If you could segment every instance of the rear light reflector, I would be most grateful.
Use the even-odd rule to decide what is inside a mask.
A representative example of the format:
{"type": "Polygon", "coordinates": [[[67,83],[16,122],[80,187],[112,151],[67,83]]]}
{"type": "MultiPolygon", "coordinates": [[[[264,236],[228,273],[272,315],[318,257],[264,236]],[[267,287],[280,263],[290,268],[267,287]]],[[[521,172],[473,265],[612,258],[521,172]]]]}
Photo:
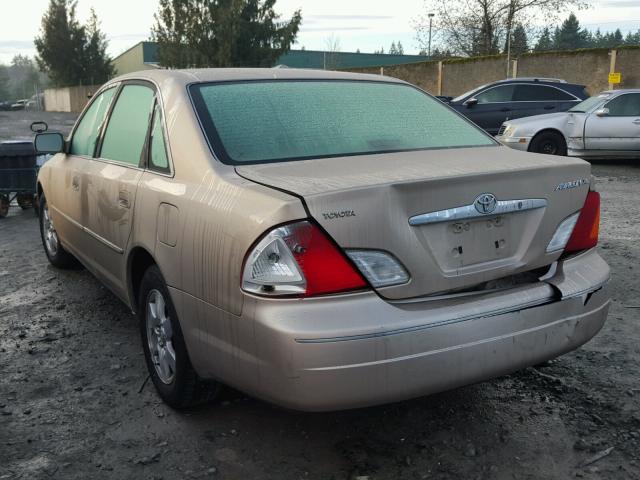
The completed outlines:
{"type": "Polygon", "coordinates": [[[372,286],[376,288],[397,285],[407,283],[410,277],[405,269],[394,256],[386,252],[377,250],[347,250],[347,254],[354,262],[360,271],[367,279],[372,286]]]}
{"type": "Polygon", "coordinates": [[[564,250],[578,220],[580,214],[578,213],[573,214],[561,222],[548,245],[546,251],[548,253],[557,252],[555,251],[564,250]]]}
{"type": "Polygon", "coordinates": [[[245,291],[262,295],[275,296],[290,295],[309,296],[330,294],[367,288],[367,283],[360,274],[347,259],[344,254],[317,225],[305,220],[281,226],[267,233],[247,255],[244,268],[242,286],[245,291]]]}
{"type": "Polygon", "coordinates": [[[598,243],[600,218],[600,193],[593,191],[589,191],[585,202],[571,236],[565,248],[565,252],[571,252],[584,250],[595,247],[598,243]]]}

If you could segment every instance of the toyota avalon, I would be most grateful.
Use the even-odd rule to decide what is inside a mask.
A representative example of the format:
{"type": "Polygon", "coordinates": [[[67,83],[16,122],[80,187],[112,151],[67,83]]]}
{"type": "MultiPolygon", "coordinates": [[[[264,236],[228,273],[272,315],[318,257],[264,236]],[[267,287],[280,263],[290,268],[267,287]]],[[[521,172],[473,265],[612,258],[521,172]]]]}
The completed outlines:
{"type": "Polygon", "coordinates": [[[57,154],[39,171],[40,224],[44,250],[51,264],[64,269],[79,261],[137,314],[147,367],[160,397],[177,409],[189,405],[225,384],[276,404],[303,410],[335,410],[409,399],[488,379],[554,358],[583,345],[599,331],[607,317],[609,268],[597,252],[600,206],[588,163],[578,159],[529,154],[506,148],[451,108],[410,84],[382,76],[288,69],[207,69],[183,71],[155,70],[120,76],[95,93],[68,138],[49,132],[36,136],[38,152],[57,154]]]}

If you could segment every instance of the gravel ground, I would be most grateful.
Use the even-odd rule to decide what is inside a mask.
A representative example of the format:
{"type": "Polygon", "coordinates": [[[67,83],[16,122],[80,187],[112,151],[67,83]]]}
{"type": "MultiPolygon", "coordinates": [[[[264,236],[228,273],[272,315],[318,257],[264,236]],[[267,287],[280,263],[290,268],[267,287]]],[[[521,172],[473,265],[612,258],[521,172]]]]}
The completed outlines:
{"type": "Polygon", "coordinates": [[[227,392],[219,401],[180,414],[161,404],[150,383],[145,383],[146,373],[136,323],[129,311],[85,270],[59,271],[49,266],[43,252],[33,211],[14,209],[0,224],[0,479],[95,479],[104,478],[151,479],[215,478],[234,479],[499,479],[640,479],[640,348],[638,342],[640,307],[639,224],[640,165],[631,162],[594,164],[603,198],[601,252],[613,269],[612,289],[613,301],[608,322],[598,336],[582,348],[540,367],[434,396],[386,406],[335,413],[311,414],[284,410],[234,392],[227,392]]]}

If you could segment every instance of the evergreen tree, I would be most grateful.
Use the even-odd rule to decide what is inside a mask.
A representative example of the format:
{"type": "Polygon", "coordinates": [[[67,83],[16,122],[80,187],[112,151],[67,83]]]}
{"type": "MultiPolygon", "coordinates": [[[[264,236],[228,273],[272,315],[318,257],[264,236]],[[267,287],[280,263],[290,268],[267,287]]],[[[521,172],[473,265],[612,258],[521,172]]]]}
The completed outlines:
{"type": "Polygon", "coordinates": [[[64,86],[77,84],[83,82],[83,53],[85,37],[85,31],[76,18],[76,0],[50,0],[48,9],[43,16],[41,26],[41,36],[35,38],[34,42],[38,53],[37,62],[41,69],[48,73],[55,85],[64,86]]]}
{"type": "Polygon", "coordinates": [[[619,28],[614,32],[613,37],[613,43],[612,47],[616,47],[620,46],[624,44],[624,38],[622,34],[620,29],[619,28]]]}
{"type": "Polygon", "coordinates": [[[554,45],[553,41],[551,37],[551,33],[548,27],[545,27],[542,32],[533,50],[538,52],[543,51],[547,51],[552,50],[554,45]]]}
{"type": "Polygon", "coordinates": [[[592,35],[592,46],[595,47],[604,47],[605,45],[605,39],[601,32],[599,28],[594,32],[596,33],[592,35]]]}
{"type": "Polygon", "coordinates": [[[4,65],[0,65],[0,102],[10,100],[11,96],[10,91],[10,83],[9,85],[10,80],[9,76],[8,67],[4,65]]]}
{"type": "Polygon", "coordinates": [[[397,51],[399,55],[404,55],[404,49],[401,42],[399,40],[397,46],[397,51]]]}
{"type": "MultiPolygon", "coordinates": [[[[523,54],[529,52],[528,40],[526,32],[522,24],[517,24],[514,29],[511,36],[511,56],[516,58],[523,54]]],[[[505,54],[508,48],[508,44],[505,42],[505,54]]]]}
{"type": "Polygon", "coordinates": [[[567,19],[563,22],[561,27],[557,29],[554,35],[554,48],[560,50],[570,50],[587,47],[588,46],[588,39],[585,31],[581,28],[577,18],[572,12],[567,19]]]}
{"type": "Polygon", "coordinates": [[[89,84],[100,84],[105,82],[114,75],[115,71],[114,67],[110,59],[106,53],[107,43],[105,34],[99,29],[99,21],[93,8],[91,8],[91,13],[86,28],[87,41],[84,54],[85,60],[84,66],[85,68],[85,78],[89,79],[89,84]]]}
{"type": "Polygon", "coordinates": [[[390,45],[389,52],[387,52],[391,55],[397,55],[398,53],[397,48],[395,42],[392,42],[391,47],[390,45]]]}
{"type": "Polygon", "coordinates": [[[102,83],[108,79],[113,73],[110,59],[106,53],[107,42],[104,35],[99,29],[97,17],[93,11],[87,26],[82,26],[76,18],[76,0],[50,0],[49,6],[42,18],[41,27],[41,35],[33,40],[38,54],[36,59],[40,68],[49,75],[54,84],[61,86],[102,83]]]}
{"type": "Polygon", "coordinates": [[[158,54],[161,65],[174,68],[195,67],[220,67],[243,66],[266,67],[272,66],[279,57],[288,51],[296,38],[302,18],[300,11],[296,11],[290,21],[282,22],[274,10],[275,0],[160,0],[158,11],[155,15],[155,24],[152,29],[152,38],[160,44],[158,54]]]}

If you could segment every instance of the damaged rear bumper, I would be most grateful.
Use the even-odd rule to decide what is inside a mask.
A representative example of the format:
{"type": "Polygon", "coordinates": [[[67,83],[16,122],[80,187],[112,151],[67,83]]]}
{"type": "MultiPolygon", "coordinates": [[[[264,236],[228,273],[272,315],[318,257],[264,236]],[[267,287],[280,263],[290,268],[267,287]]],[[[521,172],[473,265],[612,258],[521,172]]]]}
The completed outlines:
{"type": "Polygon", "coordinates": [[[236,355],[234,362],[240,370],[256,372],[241,378],[223,371],[223,380],[251,394],[281,405],[302,410],[330,410],[359,407],[401,400],[442,391],[505,374],[559,356],[584,344],[598,332],[605,322],[610,302],[607,286],[610,274],[608,266],[594,249],[560,262],[542,281],[505,290],[470,296],[390,304],[371,292],[322,298],[278,300],[250,297],[240,321],[252,322],[252,351],[236,355]]]}

